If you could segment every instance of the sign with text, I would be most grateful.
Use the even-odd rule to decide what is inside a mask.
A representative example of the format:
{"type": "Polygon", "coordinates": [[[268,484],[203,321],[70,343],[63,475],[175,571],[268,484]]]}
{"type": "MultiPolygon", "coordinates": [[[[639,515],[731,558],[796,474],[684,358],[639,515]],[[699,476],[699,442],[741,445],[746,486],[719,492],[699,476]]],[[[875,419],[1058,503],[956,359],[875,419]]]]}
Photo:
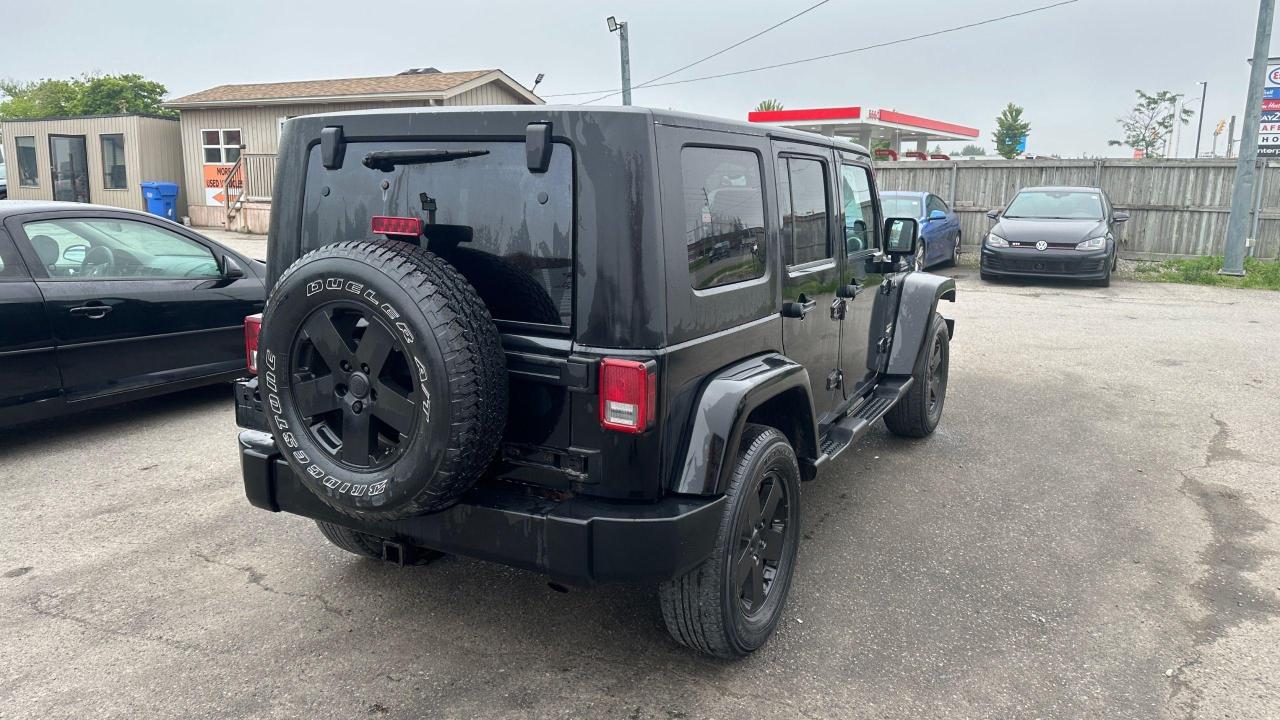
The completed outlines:
{"type": "Polygon", "coordinates": [[[224,186],[225,184],[233,202],[243,191],[243,173],[238,173],[228,185],[227,178],[234,165],[230,164],[204,164],[203,169],[203,183],[206,205],[227,205],[227,198],[224,194],[224,186]]]}

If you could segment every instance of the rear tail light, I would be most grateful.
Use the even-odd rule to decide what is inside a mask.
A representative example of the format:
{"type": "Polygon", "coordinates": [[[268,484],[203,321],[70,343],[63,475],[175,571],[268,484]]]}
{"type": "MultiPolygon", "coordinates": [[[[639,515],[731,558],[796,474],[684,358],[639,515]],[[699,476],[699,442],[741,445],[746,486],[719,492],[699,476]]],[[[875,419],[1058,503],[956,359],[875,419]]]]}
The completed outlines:
{"type": "Polygon", "coordinates": [[[641,433],[653,425],[656,409],[656,366],[651,362],[643,362],[610,358],[601,361],[600,376],[600,421],[603,428],[630,433],[641,433]]]}
{"type": "Polygon", "coordinates": [[[246,362],[249,372],[256,375],[258,371],[258,354],[259,340],[261,329],[262,313],[247,316],[244,321],[246,362]]]}
{"type": "Polygon", "coordinates": [[[422,222],[420,218],[412,217],[372,216],[371,229],[374,234],[417,237],[422,234],[422,222]]]}

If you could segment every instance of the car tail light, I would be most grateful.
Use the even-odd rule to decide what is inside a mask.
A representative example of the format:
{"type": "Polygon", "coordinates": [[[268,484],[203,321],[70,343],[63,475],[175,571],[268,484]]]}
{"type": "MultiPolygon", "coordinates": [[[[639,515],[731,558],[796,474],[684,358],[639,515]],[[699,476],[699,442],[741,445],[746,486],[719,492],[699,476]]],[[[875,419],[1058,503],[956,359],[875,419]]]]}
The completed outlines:
{"type": "Polygon", "coordinates": [[[258,371],[258,354],[259,340],[261,329],[262,313],[247,316],[244,321],[245,347],[247,369],[252,373],[256,375],[258,371]]]}
{"type": "Polygon", "coordinates": [[[422,234],[422,222],[420,218],[412,217],[372,216],[371,225],[373,234],[404,236],[411,236],[416,237],[422,234]]]}
{"type": "Polygon", "coordinates": [[[655,365],[651,362],[643,362],[610,358],[601,361],[600,376],[600,421],[603,428],[630,433],[641,433],[653,425],[656,408],[656,386],[655,365]]]}

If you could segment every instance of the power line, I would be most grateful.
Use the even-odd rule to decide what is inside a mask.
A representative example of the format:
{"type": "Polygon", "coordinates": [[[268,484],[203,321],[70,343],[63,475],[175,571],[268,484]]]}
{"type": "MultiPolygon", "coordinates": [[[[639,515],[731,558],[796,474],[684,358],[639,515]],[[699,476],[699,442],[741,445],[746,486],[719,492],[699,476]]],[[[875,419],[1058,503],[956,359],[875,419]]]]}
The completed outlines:
{"type": "MultiPolygon", "coordinates": [[[[843,56],[910,42],[960,31],[1037,13],[1078,2],[1080,0],[1062,0],[1051,4],[926,33],[828,54],[740,70],[661,83],[651,83],[644,86],[648,88],[664,87],[746,74],[785,67],[843,56]]],[[[594,90],[545,96],[549,97],[562,97],[593,94],[604,91],[594,90]]],[[[610,91],[616,94],[620,89],[610,91]]]]}
{"type": "MultiPolygon", "coordinates": [[[[645,87],[723,54],[763,35],[830,2],[830,0],[821,0],[821,1],[771,26],[712,54],[697,60],[667,73],[634,86],[633,90],[645,87]]],[[[585,101],[581,104],[591,104],[619,94],[620,90],[611,92],[591,100],[585,101]]]]}

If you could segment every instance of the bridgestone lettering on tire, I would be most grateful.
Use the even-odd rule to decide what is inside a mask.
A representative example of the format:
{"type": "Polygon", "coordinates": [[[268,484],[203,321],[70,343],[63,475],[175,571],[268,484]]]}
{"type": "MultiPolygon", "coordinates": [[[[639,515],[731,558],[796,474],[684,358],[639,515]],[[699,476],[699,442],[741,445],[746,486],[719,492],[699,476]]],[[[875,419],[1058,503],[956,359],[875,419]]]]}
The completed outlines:
{"type": "Polygon", "coordinates": [[[260,340],[260,383],[269,426],[286,461],[305,485],[330,506],[351,516],[382,520],[400,519],[447,508],[472,486],[494,456],[506,422],[507,396],[504,357],[497,330],[483,302],[459,272],[430,252],[400,241],[353,241],[326,246],[302,256],[279,277],[266,306],[260,340]]]}

